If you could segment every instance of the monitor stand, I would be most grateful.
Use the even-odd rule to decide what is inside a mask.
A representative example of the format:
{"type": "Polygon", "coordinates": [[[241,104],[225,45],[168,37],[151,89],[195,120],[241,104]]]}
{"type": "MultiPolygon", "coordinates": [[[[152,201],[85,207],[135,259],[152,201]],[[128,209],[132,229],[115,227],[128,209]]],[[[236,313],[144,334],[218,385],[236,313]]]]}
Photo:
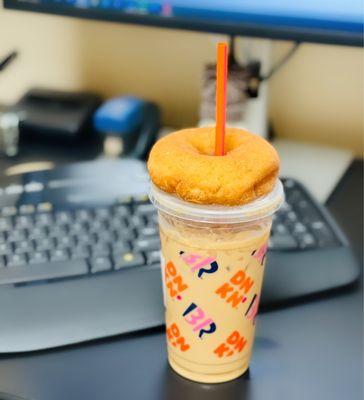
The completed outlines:
{"type": "MultiPolygon", "coordinates": [[[[249,98],[246,103],[241,107],[245,107],[243,118],[237,121],[231,122],[227,124],[232,127],[242,128],[255,133],[265,138],[268,138],[268,120],[267,116],[268,112],[268,88],[266,82],[262,82],[259,86],[259,96],[255,98],[249,98]]],[[[270,70],[271,62],[271,51],[272,43],[270,40],[260,39],[244,38],[244,40],[239,40],[238,44],[235,48],[235,53],[239,55],[246,63],[250,61],[259,60],[261,64],[261,73],[263,76],[270,70]]],[[[201,119],[198,124],[198,126],[210,126],[215,124],[214,119],[201,119]]]]}
{"type": "MultiPolygon", "coordinates": [[[[347,169],[353,159],[353,154],[349,151],[311,143],[304,143],[286,139],[277,139],[273,141],[281,157],[281,175],[287,177],[292,177],[304,183],[317,199],[322,203],[326,201],[347,169]],[[315,163],[309,163],[307,160],[315,158],[315,163]]],[[[248,99],[243,119],[233,123],[229,123],[229,126],[239,127],[258,134],[264,138],[268,138],[268,86],[266,82],[261,82],[259,89],[259,97],[248,99]]],[[[264,76],[271,68],[271,57],[272,41],[263,39],[253,39],[250,38],[239,41],[239,48],[237,52],[245,62],[256,60],[260,60],[261,64],[261,74],[264,76]]],[[[198,126],[210,126],[215,124],[214,120],[200,120],[198,126]]]]}

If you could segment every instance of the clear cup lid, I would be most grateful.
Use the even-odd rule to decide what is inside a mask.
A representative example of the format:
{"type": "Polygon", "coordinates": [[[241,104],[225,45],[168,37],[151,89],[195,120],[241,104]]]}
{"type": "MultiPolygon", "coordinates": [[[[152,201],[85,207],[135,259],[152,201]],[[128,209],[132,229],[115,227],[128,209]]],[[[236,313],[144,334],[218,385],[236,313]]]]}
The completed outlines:
{"type": "Polygon", "coordinates": [[[175,196],[162,191],[152,184],[149,195],[151,202],[155,205],[158,210],[178,218],[196,222],[213,223],[237,223],[248,222],[264,218],[273,214],[280,208],[284,200],[284,195],[283,186],[280,180],[277,180],[277,183],[271,192],[249,203],[239,206],[202,205],[187,202],[175,196]]]}

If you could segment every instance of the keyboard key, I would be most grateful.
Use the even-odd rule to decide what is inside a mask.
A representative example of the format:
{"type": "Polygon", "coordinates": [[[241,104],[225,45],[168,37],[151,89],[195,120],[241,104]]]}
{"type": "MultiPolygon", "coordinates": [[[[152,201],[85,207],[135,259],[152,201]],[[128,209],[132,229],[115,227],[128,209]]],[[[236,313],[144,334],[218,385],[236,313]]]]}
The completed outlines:
{"type": "Polygon", "coordinates": [[[150,238],[145,238],[136,240],[134,244],[134,247],[136,251],[146,251],[159,250],[160,248],[160,242],[159,237],[152,237],[150,238]]]}
{"type": "Polygon", "coordinates": [[[0,284],[6,284],[30,282],[49,279],[69,277],[88,274],[88,267],[86,261],[82,260],[70,260],[72,261],[60,262],[53,262],[51,266],[47,263],[33,264],[30,266],[15,266],[11,268],[6,268],[0,269],[0,284]]]}
{"type": "Polygon", "coordinates": [[[158,227],[158,215],[156,212],[155,214],[151,214],[146,216],[148,224],[149,225],[153,225],[151,226],[157,225],[158,227]]]}
{"type": "Polygon", "coordinates": [[[114,208],[114,212],[116,216],[121,217],[127,217],[130,213],[129,207],[120,205],[114,208]]]}
{"type": "Polygon", "coordinates": [[[107,208],[98,208],[97,210],[96,208],[94,212],[97,219],[102,220],[109,219],[111,216],[111,210],[107,208]]]}
{"type": "Polygon", "coordinates": [[[123,268],[131,267],[135,267],[144,265],[145,263],[143,255],[140,253],[125,252],[116,257],[115,254],[113,259],[114,263],[114,269],[119,270],[123,268]]]}
{"type": "Polygon", "coordinates": [[[49,236],[54,237],[60,237],[68,235],[70,225],[64,224],[52,224],[49,228],[49,236]]]}
{"type": "Polygon", "coordinates": [[[27,261],[26,260],[26,256],[23,254],[11,254],[6,257],[7,259],[7,267],[13,267],[22,266],[26,265],[27,261]]]}
{"type": "Polygon", "coordinates": [[[142,216],[137,215],[133,215],[129,217],[127,221],[128,221],[128,226],[132,228],[137,228],[142,227],[146,225],[146,221],[145,220],[142,216]]]}
{"type": "Polygon", "coordinates": [[[111,242],[115,240],[115,234],[112,232],[108,230],[104,230],[106,231],[102,231],[95,234],[97,242],[98,243],[103,242],[101,243],[106,243],[111,242]]]}
{"type": "Polygon", "coordinates": [[[92,253],[92,254],[94,257],[99,256],[106,256],[110,254],[111,250],[110,251],[110,247],[108,244],[100,242],[96,244],[91,247],[92,253]]]}
{"type": "Polygon", "coordinates": [[[297,211],[300,215],[303,222],[308,224],[309,223],[315,223],[313,222],[318,221],[322,220],[320,215],[314,206],[306,200],[300,200],[297,205],[296,207],[297,211]]]}
{"type": "Polygon", "coordinates": [[[136,206],[135,210],[135,214],[140,215],[148,215],[157,213],[157,211],[154,205],[150,203],[148,204],[143,204],[136,206]]]}
{"type": "Polygon", "coordinates": [[[43,237],[45,238],[40,238],[36,240],[35,241],[36,250],[38,251],[42,251],[53,250],[55,246],[55,243],[53,238],[47,237],[43,237]]]}
{"type": "Polygon", "coordinates": [[[14,217],[14,226],[17,228],[28,228],[28,229],[33,227],[33,219],[31,216],[27,215],[22,215],[14,217]]]}
{"type": "Polygon", "coordinates": [[[71,212],[67,211],[61,211],[55,213],[55,222],[58,224],[69,224],[73,221],[73,217],[71,212]]]}
{"type": "Polygon", "coordinates": [[[66,249],[56,249],[51,252],[50,257],[51,261],[65,261],[69,259],[69,251],[66,249]]]}
{"type": "Polygon", "coordinates": [[[94,234],[90,234],[88,233],[84,235],[77,235],[77,243],[80,245],[86,245],[93,246],[96,242],[96,238],[94,234]]]}
{"type": "Polygon", "coordinates": [[[23,229],[14,229],[8,233],[8,241],[12,242],[16,242],[25,240],[26,238],[26,231],[23,229]]]}
{"type": "Polygon", "coordinates": [[[44,184],[40,182],[32,181],[24,185],[24,188],[25,192],[29,193],[34,192],[39,192],[43,190],[44,188],[44,184]]]}
{"type": "Polygon", "coordinates": [[[303,233],[307,232],[307,229],[305,225],[299,222],[296,222],[293,227],[293,234],[295,235],[299,234],[303,234],[303,233]]]}
{"type": "Polygon", "coordinates": [[[115,217],[110,221],[109,225],[111,229],[116,229],[118,230],[123,229],[127,229],[127,226],[124,219],[123,218],[115,217]]]}
{"type": "Polygon", "coordinates": [[[7,255],[11,253],[12,253],[12,245],[8,242],[3,242],[5,243],[0,243],[0,255],[7,255]]]}
{"type": "Polygon", "coordinates": [[[7,186],[5,189],[5,193],[9,195],[17,195],[22,193],[24,189],[22,185],[19,185],[14,184],[7,186]]]}
{"type": "Polygon", "coordinates": [[[31,252],[34,250],[34,246],[32,241],[28,240],[24,241],[21,241],[14,244],[14,252],[17,254],[31,252]]]}
{"type": "Polygon", "coordinates": [[[120,254],[126,252],[130,252],[131,248],[128,242],[119,241],[112,244],[112,252],[115,254],[120,254]]]}
{"type": "Polygon", "coordinates": [[[293,211],[289,211],[286,216],[287,221],[292,222],[292,223],[297,221],[297,214],[293,211]]]}
{"type": "Polygon", "coordinates": [[[115,239],[120,241],[130,240],[130,241],[134,239],[135,238],[135,234],[133,230],[129,228],[120,228],[122,229],[117,229],[113,231],[114,235],[115,235],[115,239]]]}
{"type": "Polygon", "coordinates": [[[56,240],[56,244],[57,248],[69,248],[75,246],[75,239],[71,236],[64,236],[62,237],[58,237],[56,240]]]}
{"type": "Polygon", "coordinates": [[[276,223],[278,224],[273,225],[272,230],[275,234],[275,232],[279,234],[286,234],[288,233],[288,229],[287,228],[284,224],[280,223],[276,223]]]}
{"type": "Polygon", "coordinates": [[[147,263],[149,264],[153,264],[160,263],[160,252],[159,250],[155,250],[153,251],[147,252],[146,255],[147,263]]]}
{"type": "Polygon", "coordinates": [[[53,218],[52,214],[48,213],[43,213],[35,215],[35,221],[38,226],[48,226],[52,224],[53,222],[53,218]]]}
{"type": "Polygon", "coordinates": [[[312,232],[317,240],[320,247],[331,246],[337,245],[338,242],[332,231],[328,227],[324,222],[320,221],[317,221],[311,224],[311,226],[312,232]]]}
{"type": "Polygon", "coordinates": [[[286,189],[290,189],[295,187],[296,185],[295,181],[291,179],[285,179],[283,183],[285,188],[286,189]]]}
{"type": "Polygon", "coordinates": [[[107,230],[108,228],[107,224],[105,220],[95,219],[97,220],[94,220],[90,221],[89,226],[89,231],[93,233],[97,233],[98,232],[107,230]]]}
{"type": "Polygon", "coordinates": [[[75,211],[75,220],[82,223],[83,222],[87,222],[91,220],[92,220],[92,214],[90,210],[82,209],[75,211]]]}
{"type": "Polygon", "coordinates": [[[2,256],[0,256],[0,269],[3,268],[5,268],[5,258],[2,256]]]}
{"type": "Polygon", "coordinates": [[[74,235],[87,235],[88,229],[86,224],[85,223],[77,222],[73,222],[69,227],[69,234],[74,235]]]}
{"type": "Polygon", "coordinates": [[[288,203],[294,206],[302,199],[302,193],[301,191],[297,189],[292,189],[294,190],[290,190],[286,191],[286,196],[288,203]]]}
{"type": "Polygon", "coordinates": [[[88,246],[84,245],[79,245],[70,250],[71,252],[71,258],[74,259],[84,259],[89,257],[90,255],[90,250],[88,246]]]}
{"type": "Polygon", "coordinates": [[[47,228],[43,227],[33,227],[29,232],[28,236],[30,240],[31,239],[38,239],[46,237],[48,235],[48,231],[47,228]]]}
{"type": "Polygon", "coordinates": [[[316,241],[313,235],[309,233],[304,233],[306,234],[299,235],[297,238],[300,248],[304,248],[303,249],[307,248],[311,248],[316,247],[316,241]]]}
{"type": "Polygon", "coordinates": [[[158,236],[159,232],[158,227],[156,226],[148,226],[143,228],[142,228],[138,231],[139,235],[138,235],[139,237],[146,236],[150,237],[151,236],[158,236]]]}
{"type": "Polygon", "coordinates": [[[35,211],[35,206],[31,204],[24,204],[19,207],[19,213],[22,214],[33,214],[35,211]]]}
{"type": "Polygon", "coordinates": [[[12,206],[5,206],[7,207],[3,207],[1,211],[2,216],[7,217],[13,216],[17,214],[17,208],[12,206]]]}
{"type": "Polygon", "coordinates": [[[112,265],[110,259],[107,257],[96,257],[90,260],[91,269],[91,273],[95,273],[100,272],[109,271],[112,269],[112,265]]]}
{"type": "Polygon", "coordinates": [[[44,263],[48,261],[48,257],[46,252],[45,251],[42,251],[38,252],[34,252],[29,255],[29,264],[31,264],[44,263]]]}
{"type": "Polygon", "coordinates": [[[297,248],[297,243],[293,236],[289,235],[290,234],[285,235],[279,234],[276,234],[272,235],[269,241],[269,247],[270,249],[279,250],[292,250],[297,248]]]}
{"type": "Polygon", "coordinates": [[[160,242],[160,238],[158,230],[155,235],[151,236],[145,236],[139,235],[137,241],[147,241],[149,242],[156,241],[160,242]]]}
{"type": "Polygon", "coordinates": [[[0,218],[0,232],[10,230],[12,227],[12,223],[10,218],[8,217],[3,217],[5,218],[0,218]]]}
{"type": "Polygon", "coordinates": [[[5,234],[2,232],[0,232],[0,243],[6,242],[5,241],[5,234]]]}
{"type": "Polygon", "coordinates": [[[47,202],[42,202],[44,203],[39,203],[37,207],[37,211],[40,212],[51,212],[53,208],[53,205],[51,203],[47,202]]]}
{"type": "Polygon", "coordinates": [[[288,201],[285,201],[282,205],[280,209],[281,214],[282,213],[285,213],[291,211],[292,209],[291,205],[286,202],[288,201]]]}

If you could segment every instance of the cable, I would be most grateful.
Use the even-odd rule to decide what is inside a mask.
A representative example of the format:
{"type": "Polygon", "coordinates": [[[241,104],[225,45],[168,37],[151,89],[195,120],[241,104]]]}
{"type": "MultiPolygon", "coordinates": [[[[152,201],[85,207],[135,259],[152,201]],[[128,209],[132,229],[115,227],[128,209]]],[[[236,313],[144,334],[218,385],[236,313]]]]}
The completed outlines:
{"type": "Polygon", "coordinates": [[[4,58],[5,59],[0,60],[0,71],[4,70],[17,56],[19,54],[15,51],[13,51],[4,58]]]}
{"type": "Polygon", "coordinates": [[[260,82],[265,81],[271,78],[275,73],[279,71],[279,70],[294,54],[298,49],[300,45],[300,42],[296,42],[295,44],[288,52],[277,64],[273,66],[269,72],[264,76],[261,76],[259,79],[260,82]]]}

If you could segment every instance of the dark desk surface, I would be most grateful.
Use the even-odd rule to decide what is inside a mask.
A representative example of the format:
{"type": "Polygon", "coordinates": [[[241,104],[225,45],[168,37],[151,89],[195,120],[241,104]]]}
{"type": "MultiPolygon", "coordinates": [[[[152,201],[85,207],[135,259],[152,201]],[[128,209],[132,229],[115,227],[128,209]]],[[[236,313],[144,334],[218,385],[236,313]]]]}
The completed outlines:
{"type": "MultiPolygon", "coordinates": [[[[57,350],[12,356],[0,356],[0,390],[40,400],[113,400],[122,399],[159,400],[166,399],[180,400],[295,399],[341,399],[358,400],[362,398],[362,289],[358,286],[353,289],[309,302],[261,314],[258,321],[257,336],[249,377],[244,377],[225,384],[213,385],[197,384],[179,377],[167,367],[164,333],[160,330],[57,350]]],[[[360,260],[362,259],[362,163],[355,161],[328,202],[329,208],[347,233],[360,260]]]]}

